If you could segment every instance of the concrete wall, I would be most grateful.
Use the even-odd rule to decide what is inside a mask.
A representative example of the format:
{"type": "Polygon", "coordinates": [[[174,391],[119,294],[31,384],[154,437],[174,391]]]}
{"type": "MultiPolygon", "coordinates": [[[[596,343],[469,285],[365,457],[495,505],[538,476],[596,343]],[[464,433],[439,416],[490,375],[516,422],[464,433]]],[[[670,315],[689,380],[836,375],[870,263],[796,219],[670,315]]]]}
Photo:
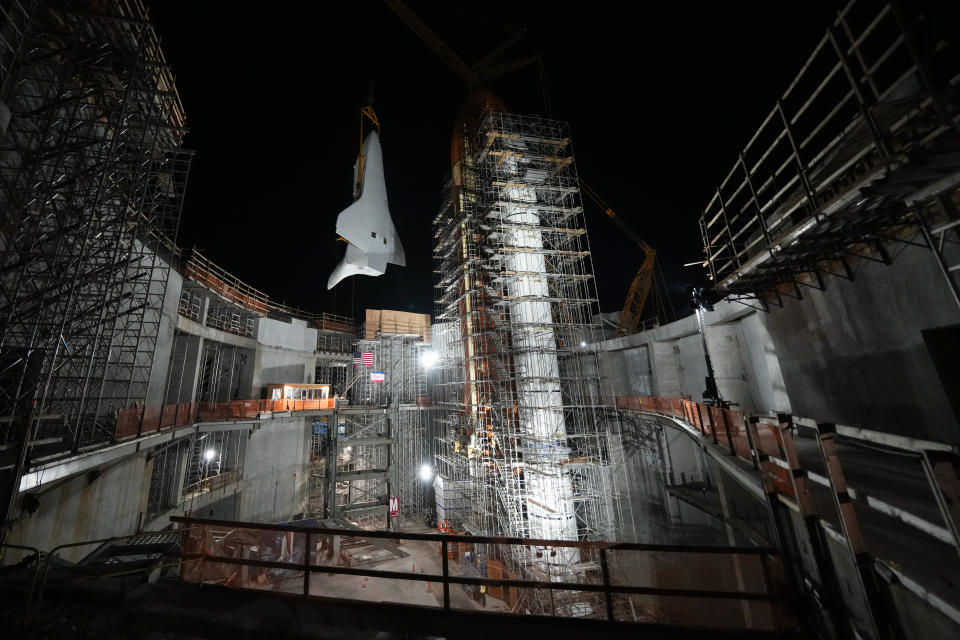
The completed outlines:
{"type": "Polygon", "coordinates": [[[924,248],[904,246],[891,266],[863,260],[857,265],[853,282],[831,277],[824,292],[807,290],[802,300],[785,299],[783,308],[773,308],[766,319],[795,413],[820,420],[838,422],[933,440],[960,442],[960,428],[921,334],[922,329],[960,324],[960,311],[952,300],[930,252],[924,248]]]}
{"type": "MultiPolygon", "coordinates": [[[[718,515],[717,500],[712,498],[710,506],[694,504],[682,498],[676,489],[702,487],[703,495],[715,493],[720,471],[705,454],[697,440],[678,428],[667,426],[669,422],[635,414],[622,415],[620,437],[612,439],[611,454],[614,460],[623,461],[614,471],[621,494],[622,525],[617,539],[649,543],[675,544],[681,542],[692,544],[746,544],[748,540],[738,535],[730,536],[718,515]]],[[[737,494],[742,512],[752,503],[737,494]]]]}
{"type": "Polygon", "coordinates": [[[146,401],[147,406],[163,404],[166,391],[166,385],[175,330],[177,326],[178,308],[183,282],[182,275],[174,269],[170,269],[164,298],[156,347],[146,401]]]}
{"type": "MultiPolygon", "coordinates": [[[[42,487],[34,493],[39,499],[39,508],[32,514],[21,513],[11,530],[7,541],[14,544],[26,545],[49,551],[58,545],[134,533],[146,509],[150,475],[152,468],[142,452],[97,471],[88,472],[47,488],[42,487]]],[[[74,562],[98,548],[94,545],[65,550],[60,556],[74,562]]],[[[16,557],[4,555],[4,563],[15,562],[16,557]]]]}
{"type": "Polygon", "coordinates": [[[308,496],[310,443],[311,431],[306,417],[276,418],[263,423],[263,427],[251,433],[246,448],[238,490],[240,519],[247,521],[272,522],[290,520],[294,514],[304,512],[308,496]]]}
{"type": "MultiPolygon", "coordinates": [[[[276,417],[264,422],[261,427],[250,432],[242,447],[239,480],[207,494],[185,500],[162,516],[150,522],[145,522],[153,462],[148,459],[149,451],[143,451],[96,471],[79,474],[61,483],[39,489],[35,493],[39,498],[39,508],[32,514],[23,513],[13,526],[8,542],[32,546],[48,551],[60,544],[136,533],[138,526],[147,530],[157,530],[169,524],[168,515],[191,515],[259,522],[290,521],[293,515],[304,512],[308,500],[309,480],[310,430],[305,417],[276,417]]],[[[61,554],[66,559],[76,561],[95,550],[95,544],[61,554]]],[[[16,553],[4,556],[5,564],[20,559],[16,553]]]]}
{"type": "MultiPolygon", "coordinates": [[[[592,347],[600,353],[601,371],[614,396],[678,396],[702,400],[706,385],[707,372],[702,339],[695,314],[669,324],[629,336],[608,339],[592,347]]],[[[707,337],[716,378],[722,397],[738,406],[762,412],[790,410],[790,405],[773,342],[764,322],[763,313],[739,304],[724,302],[718,304],[715,311],[706,313],[707,337]]]]}
{"type": "Polygon", "coordinates": [[[750,313],[739,320],[739,344],[741,356],[747,360],[745,367],[750,385],[750,391],[755,405],[766,411],[787,410],[791,405],[784,379],[780,361],[773,341],[766,324],[767,320],[765,313],[750,313]]]}
{"type": "Polygon", "coordinates": [[[255,522],[279,522],[292,520],[294,515],[304,513],[309,496],[309,464],[311,431],[306,417],[277,417],[263,423],[262,427],[251,432],[243,443],[238,480],[213,491],[184,501],[150,524],[155,528],[164,526],[169,515],[188,513],[200,517],[255,522]]]}
{"type": "Polygon", "coordinates": [[[306,322],[297,319],[287,322],[266,318],[260,318],[257,323],[256,339],[257,348],[254,354],[254,364],[251,382],[255,395],[260,388],[272,383],[296,382],[301,383],[313,383],[316,369],[316,358],[317,330],[307,327],[306,322]]]}
{"type": "MultiPolygon", "coordinates": [[[[960,325],[960,313],[928,249],[903,245],[895,254],[892,266],[864,260],[855,265],[855,280],[829,278],[826,291],[804,289],[802,300],[783,298],[783,308],[772,305],[768,314],[733,302],[722,302],[705,315],[710,353],[721,396],[742,408],[763,412],[784,411],[822,421],[836,422],[937,441],[960,442],[960,425],[921,332],[928,329],[960,325]]],[[[695,315],[667,325],[626,337],[608,339],[594,346],[601,354],[601,369],[615,395],[685,396],[701,401],[706,371],[695,315]]],[[[937,355],[949,361],[960,360],[960,349],[945,342],[955,353],[937,355]]]]}
{"type": "Polygon", "coordinates": [[[179,285],[182,281],[180,274],[172,274],[171,288],[168,292],[165,316],[169,315],[170,326],[161,326],[163,349],[158,351],[151,382],[153,403],[160,404],[170,376],[167,402],[194,402],[200,364],[199,359],[207,342],[217,342],[228,347],[238,347],[237,358],[243,358],[242,365],[238,359],[237,371],[240,378],[232,380],[231,389],[222,389],[218,396],[219,400],[234,399],[234,390],[238,399],[260,398],[267,384],[288,382],[314,383],[316,365],[317,329],[309,328],[305,321],[297,319],[286,321],[264,318],[257,318],[253,338],[235,335],[178,315],[179,285]],[[171,350],[174,339],[189,342],[186,354],[178,354],[173,368],[169,367],[171,350]]]}

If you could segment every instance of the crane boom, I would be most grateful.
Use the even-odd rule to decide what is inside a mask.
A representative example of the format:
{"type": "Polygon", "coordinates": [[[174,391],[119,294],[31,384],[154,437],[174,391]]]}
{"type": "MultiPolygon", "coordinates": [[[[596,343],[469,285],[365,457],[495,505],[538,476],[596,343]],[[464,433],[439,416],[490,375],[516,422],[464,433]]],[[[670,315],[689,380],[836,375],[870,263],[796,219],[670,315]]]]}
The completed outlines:
{"type": "Polygon", "coordinates": [[[479,74],[472,69],[425,23],[401,0],[384,0],[385,3],[397,16],[423,43],[455,73],[466,81],[472,90],[481,85],[479,74]]]}
{"type": "Polygon", "coordinates": [[[603,211],[613,222],[645,252],[652,250],[650,246],[637,235],[613,210],[599,195],[596,191],[585,182],[581,176],[580,183],[582,189],[603,211]]]}
{"type": "Polygon", "coordinates": [[[440,59],[456,74],[467,82],[469,90],[473,92],[480,88],[483,83],[523,67],[540,62],[542,56],[536,55],[494,64],[515,45],[527,31],[519,28],[501,44],[486,54],[472,67],[468,64],[402,0],[383,0],[388,8],[440,59]]]}
{"type": "Polygon", "coordinates": [[[651,289],[655,266],[656,252],[649,247],[643,261],[632,282],[619,319],[617,330],[617,335],[628,335],[634,333],[639,326],[644,308],[651,289]]]}
{"type": "Polygon", "coordinates": [[[582,189],[627,236],[631,238],[644,253],[644,259],[631,284],[618,322],[617,335],[628,335],[634,333],[639,326],[644,309],[652,287],[656,260],[656,251],[638,236],[588,184],[581,178],[580,182],[582,189]]]}

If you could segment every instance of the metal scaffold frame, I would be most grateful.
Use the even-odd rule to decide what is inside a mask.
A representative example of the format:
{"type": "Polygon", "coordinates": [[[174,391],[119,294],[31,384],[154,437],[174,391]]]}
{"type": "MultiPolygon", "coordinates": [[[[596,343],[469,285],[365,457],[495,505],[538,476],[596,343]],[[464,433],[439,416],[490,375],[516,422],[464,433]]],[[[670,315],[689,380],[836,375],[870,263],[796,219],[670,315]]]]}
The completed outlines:
{"type": "Polygon", "coordinates": [[[392,425],[385,411],[371,412],[349,410],[336,413],[330,431],[332,445],[328,450],[336,453],[329,461],[337,466],[331,470],[334,480],[329,486],[330,517],[346,517],[365,529],[383,529],[386,523],[385,515],[392,477],[392,425]]]}
{"type": "Polygon", "coordinates": [[[12,477],[16,478],[29,446],[72,451],[113,438],[115,411],[145,400],[157,343],[160,319],[192,154],[181,148],[186,118],[169,69],[143,3],[135,0],[123,2],[15,3],[0,19],[0,98],[12,115],[0,139],[0,210],[4,219],[0,239],[0,317],[0,441],[17,444],[20,454],[12,477]]]}
{"type": "Polygon", "coordinates": [[[935,32],[949,30],[950,15],[923,15],[914,21],[916,10],[891,2],[878,3],[852,0],[845,5],[717,187],[699,221],[707,271],[717,290],[736,299],[781,305],[784,297],[802,298],[804,288],[824,289],[829,275],[854,280],[856,263],[867,260],[891,264],[889,245],[897,243],[917,244],[931,248],[956,302],[960,305],[960,213],[960,154],[957,139],[960,117],[956,47],[935,32]]]}
{"type": "Polygon", "coordinates": [[[322,467],[317,466],[312,493],[317,494],[312,503],[325,505],[322,517],[346,517],[367,529],[394,527],[386,517],[389,497],[399,497],[401,516],[418,520],[426,519],[432,511],[428,482],[419,477],[422,465],[430,465],[432,458],[429,442],[431,421],[427,375],[421,354],[430,348],[419,335],[399,334],[354,341],[352,351],[362,362],[346,361],[318,364],[316,382],[335,384],[339,395],[347,388],[348,402],[342,402],[327,415],[317,417],[318,424],[328,427],[324,438],[315,437],[316,460],[324,459],[322,467]]]}
{"type": "MultiPolygon", "coordinates": [[[[463,155],[444,191],[444,205],[434,221],[437,317],[435,339],[440,355],[436,397],[443,409],[440,420],[446,432],[437,440],[438,506],[471,534],[579,540],[615,539],[623,523],[612,458],[619,449],[616,410],[609,404],[600,379],[597,354],[583,347],[601,339],[593,269],[567,124],[557,121],[485,110],[475,121],[466,120],[462,137],[463,155]]],[[[535,554],[518,549],[508,561],[514,569],[556,577],[585,569],[576,553],[535,554]]]]}
{"type": "Polygon", "coordinates": [[[373,353],[373,365],[353,364],[353,374],[356,380],[350,391],[351,405],[380,406],[424,403],[426,396],[426,380],[419,356],[424,344],[419,337],[398,335],[378,338],[358,340],[354,347],[355,353],[373,353]],[[376,380],[370,374],[375,372],[384,373],[384,380],[376,380]]]}

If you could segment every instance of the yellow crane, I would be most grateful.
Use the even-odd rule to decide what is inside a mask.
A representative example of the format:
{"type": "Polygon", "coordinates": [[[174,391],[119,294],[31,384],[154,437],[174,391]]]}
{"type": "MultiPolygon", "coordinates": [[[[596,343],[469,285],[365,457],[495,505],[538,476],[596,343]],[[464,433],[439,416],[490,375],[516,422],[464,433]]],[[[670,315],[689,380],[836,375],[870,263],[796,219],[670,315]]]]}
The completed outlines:
{"type": "Polygon", "coordinates": [[[581,177],[580,182],[583,192],[612,220],[633,240],[644,254],[643,261],[630,286],[620,317],[617,329],[617,335],[628,335],[636,332],[640,324],[643,311],[652,288],[656,261],[656,251],[640,238],[586,182],[581,177]]]}
{"type": "Polygon", "coordinates": [[[456,74],[467,82],[469,90],[473,92],[480,88],[483,83],[520,68],[540,61],[540,57],[535,55],[497,64],[497,60],[509,51],[526,31],[518,28],[502,43],[484,56],[472,66],[464,62],[442,38],[438,35],[401,0],[383,0],[387,7],[441,60],[456,74]]]}

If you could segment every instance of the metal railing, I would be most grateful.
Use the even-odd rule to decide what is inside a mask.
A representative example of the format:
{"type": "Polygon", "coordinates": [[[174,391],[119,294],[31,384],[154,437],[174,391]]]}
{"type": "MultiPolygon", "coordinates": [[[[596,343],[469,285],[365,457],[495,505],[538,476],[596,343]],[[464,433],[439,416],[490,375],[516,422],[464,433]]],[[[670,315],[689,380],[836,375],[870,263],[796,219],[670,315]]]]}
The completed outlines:
{"type": "Polygon", "coordinates": [[[182,492],[183,496],[195,495],[214,492],[240,480],[240,472],[235,469],[231,469],[202,479],[192,484],[184,486],[182,492]]]}
{"type": "Polygon", "coordinates": [[[902,19],[893,3],[876,4],[859,0],[851,0],[840,11],[798,73],[744,147],[705,208],[699,223],[711,279],[719,288],[730,288],[738,278],[752,271],[847,204],[847,194],[887,171],[891,157],[924,145],[950,127],[902,19]]]}
{"type": "Polygon", "coordinates": [[[618,409],[661,415],[678,420],[738,458],[750,462],[757,473],[757,482],[765,495],[781,547],[790,548],[790,540],[807,539],[815,566],[806,566],[797,549],[783,552],[790,571],[798,574],[793,584],[809,584],[836,618],[833,623],[852,628],[869,637],[889,637],[889,630],[899,624],[895,618],[912,619],[913,613],[889,610],[887,603],[897,600],[893,592],[909,583],[914,596],[926,601],[956,621],[960,612],[930,598],[928,590],[903,577],[900,566],[901,557],[887,557],[888,563],[873,560],[853,502],[862,503],[898,522],[918,530],[960,552],[960,485],[957,446],[785,414],[759,414],[722,408],[681,398],[639,397],[617,397],[618,409]],[[843,462],[845,451],[838,448],[838,438],[842,443],[861,442],[876,458],[872,464],[883,464],[887,458],[913,459],[918,468],[911,474],[901,465],[892,472],[902,474],[897,484],[907,483],[915,475],[923,478],[917,482],[929,490],[928,499],[942,518],[943,527],[912,513],[925,506],[916,490],[898,497],[892,493],[882,500],[868,494],[874,487],[850,487],[846,475],[854,469],[843,462]],[[816,534],[817,526],[788,532],[797,522],[775,515],[785,499],[806,523],[820,523],[827,535],[816,534]],[[802,450],[795,440],[802,433],[815,441],[814,459],[801,457],[802,450]],[[814,486],[829,496],[827,511],[810,497],[814,486]],[[841,578],[835,564],[848,564],[852,572],[841,578]],[[826,475],[821,476],[807,468],[812,463],[826,475]],[[882,578],[894,572],[898,578],[882,578]],[[822,524],[827,521],[837,522],[837,526],[822,524]]]}
{"type": "MultiPolygon", "coordinates": [[[[111,537],[60,544],[46,553],[35,547],[4,543],[0,546],[4,559],[8,550],[32,552],[32,567],[24,601],[19,616],[19,623],[26,624],[40,617],[48,578],[55,561],[61,551],[95,545],[99,545],[126,540],[131,536],[116,536],[111,537]]],[[[114,573],[97,573],[86,577],[93,580],[98,580],[116,575],[126,575],[132,572],[128,570],[121,570],[114,573]]],[[[76,567],[71,566],[67,569],[83,571],[87,568],[82,566],[76,567]]],[[[133,573],[143,572],[141,568],[136,568],[133,573]]],[[[23,560],[31,559],[29,556],[23,560]]]]}
{"type": "Polygon", "coordinates": [[[119,440],[192,424],[196,422],[215,422],[258,419],[263,413],[330,410],[336,407],[336,399],[284,399],[274,400],[266,399],[200,403],[185,403],[150,406],[134,406],[119,410],[116,416],[115,440],[119,440]]]}
{"type": "MultiPolygon", "coordinates": [[[[499,593],[506,599],[523,600],[518,592],[548,591],[552,609],[539,614],[563,617],[586,617],[624,622],[656,621],[685,626],[711,626],[723,617],[727,625],[782,630],[792,623],[781,605],[784,596],[779,557],[775,549],[756,547],[722,547],[593,542],[354,530],[236,522],[172,516],[170,520],[183,528],[181,581],[223,585],[234,588],[268,589],[310,597],[333,597],[355,599],[356,590],[336,582],[338,576],[360,576],[396,584],[388,598],[368,590],[369,599],[413,604],[409,585],[418,584],[439,587],[434,605],[446,611],[459,608],[450,589],[457,585],[499,593]],[[579,572],[562,572],[563,577],[577,576],[577,582],[562,582],[528,568],[528,577],[509,575],[496,577],[477,570],[465,570],[469,549],[481,546],[509,558],[516,547],[526,549],[532,558],[563,557],[563,549],[577,549],[581,559],[579,572]],[[367,566],[349,566],[336,552],[342,538],[384,541],[431,546],[439,571],[374,569],[367,566]],[[637,610],[658,602],[656,618],[637,616],[637,610]],[[670,603],[695,601],[697,606],[670,607],[670,603]]],[[[490,611],[483,604],[470,610],[490,611]]],[[[414,563],[426,562],[420,553],[414,563]]],[[[404,557],[406,567],[412,560],[404,557]]]]}
{"type": "MultiPolygon", "coordinates": [[[[184,267],[184,276],[202,285],[228,301],[261,316],[288,316],[307,320],[311,326],[319,330],[341,333],[353,336],[357,336],[357,324],[353,318],[326,312],[311,312],[271,300],[267,294],[249,285],[208,259],[196,249],[191,249],[188,254],[184,267]]],[[[186,309],[182,309],[181,314],[191,318],[186,309]]]]}
{"type": "Polygon", "coordinates": [[[269,303],[269,299],[267,295],[240,280],[205,257],[195,249],[191,251],[184,267],[184,276],[197,282],[229,301],[261,315],[266,315],[269,303]]]}

